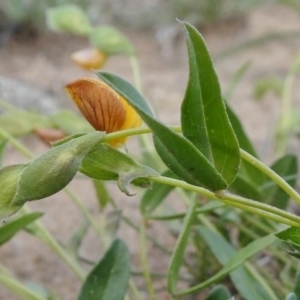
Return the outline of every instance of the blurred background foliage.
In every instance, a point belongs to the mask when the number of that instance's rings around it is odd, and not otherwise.
[[[95,25],[108,24],[114,24],[127,27],[142,29],[156,29],[176,22],[176,18],[187,21],[197,26],[206,26],[221,21],[243,16],[248,12],[260,5],[280,3],[280,4],[287,5],[300,12],[300,0],[249,0],[245,1],[235,0],[201,0],[197,1],[191,0],[102,0],[30,0],[1,0],[0,5],[0,29],[13,31],[22,28],[22,26],[29,26],[35,30],[40,31],[46,28],[45,19],[45,12],[47,8],[65,4],[77,4],[86,11],[89,17]]]

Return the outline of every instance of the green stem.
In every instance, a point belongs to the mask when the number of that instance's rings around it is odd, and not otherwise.
[[[146,221],[144,218],[141,223],[140,234],[140,255],[142,268],[147,287],[150,296],[150,300],[157,300],[150,273],[147,256],[146,236]]]
[[[56,241],[47,229],[37,220],[35,223],[40,233],[41,233],[40,237],[60,256],[70,267],[77,275],[82,281],[85,277],[85,275],[76,262],[76,261],[71,258],[65,251]],[[65,192],[77,206],[90,223],[91,225],[102,238],[103,239],[102,233],[97,224],[90,213],[75,194],[68,188],[63,189]],[[16,139],[12,136],[6,131],[0,128],[0,134],[5,138],[19,151],[27,158],[32,159],[34,155]],[[23,209],[28,211],[30,208],[25,208]]]
[[[285,181],[277,174],[275,172],[260,161],[245,151],[241,149],[240,150],[240,154],[242,158],[251,164],[274,181],[279,186],[293,199],[299,204],[300,204],[300,195]]]
[[[141,295],[136,286],[133,280],[130,280],[129,282],[129,286],[136,300],[143,300]]]
[[[275,182],[292,198],[300,205],[300,195],[285,181],[277,174],[263,163],[245,151],[240,148],[240,154],[243,159],[247,161],[258,169],[270,178]],[[141,127],[139,128],[130,129],[109,134],[108,133],[103,141],[108,141],[119,138],[147,133],[151,133],[150,129],[146,127]],[[181,126],[168,126],[177,132],[181,132]]]
[[[4,266],[0,265],[0,283],[24,300],[47,300],[46,298],[41,295],[37,294],[22,284],[10,275],[8,271],[6,270]]]
[[[239,196],[233,195],[227,192],[223,191],[219,191],[218,196],[214,193],[203,188],[195,186],[179,180],[174,179],[161,176],[156,177],[150,177],[149,179],[152,181],[174,186],[178,187],[198,193],[203,195],[211,199],[218,200],[227,204],[231,206],[236,207],[263,217],[273,220],[277,222],[296,227],[300,228],[300,217],[297,216],[272,206],[252,200],[247,199]]]
[[[68,254],[66,250],[57,242],[48,230],[41,222],[37,220],[31,225],[34,226],[34,230],[35,234],[39,237],[65,262],[74,272],[80,280],[84,280],[86,276],[84,271],[83,271],[79,265],[76,260],[74,260],[72,256]],[[30,208],[27,206],[25,206],[21,209],[27,213],[31,212]]]
[[[136,55],[130,55],[129,58],[131,67],[133,74],[135,86],[140,93],[142,92],[142,90],[141,77],[138,63]]]
[[[185,217],[186,213],[177,213],[179,214],[165,215],[160,216],[152,215],[147,215],[144,217],[148,220],[165,221],[169,221],[178,219],[182,219]],[[225,206],[224,203],[219,203],[219,205],[215,205],[214,207],[200,208],[196,209],[195,213],[196,215],[206,213],[211,211]]]
[[[260,220],[256,218],[257,219],[253,220],[253,217],[247,214],[245,214],[244,213],[243,218],[251,224],[252,224],[258,229],[266,233],[267,234],[269,234],[275,231],[276,229],[273,225],[273,228],[267,225],[271,225],[272,224],[268,224],[264,223]]]
[[[22,110],[12,105],[1,99],[0,100],[0,107],[1,107],[7,110],[12,113],[18,113],[22,111]]]
[[[248,272],[254,277],[258,283],[259,281],[261,285],[268,294],[272,300],[278,300],[278,299],[268,284],[255,269],[249,262],[245,262],[244,265]],[[213,231],[221,235],[221,234],[213,223],[204,215],[198,215],[197,217],[199,220],[201,222],[207,227],[211,229]],[[191,201],[187,196],[181,189],[180,191],[180,195],[183,200],[186,204],[190,203]]]
[[[154,245],[164,253],[170,255],[172,252],[163,245],[158,242],[152,237],[150,235],[146,234],[146,238],[154,244],[152,245]],[[140,227],[138,226],[127,217],[122,214],[121,213],[121,217],[124,222],[130,227],[137,232],[140,233]],[[119,208],[115,202],[114,203],[113,199],[110,199],[110,201],[112,205],[115,209],[119,209]]]
[[[77,263],[58,243],[47,229],[48,228],[44,227],[40,221],[35,221],[33,224],[37,231],[38,236],[56,253],[60,256],[81,280],[84,280],[85,274]],[[25,147],[20,143],[12,136],[7,132],[0,127],[0,134],[5,138],[18,150],[26,157],[30,159],[33,157],[33,154]],[[21,209],[27,213],[31,212],[30,207],[25,206]]]
[[[91,214],[85,206],[81,201],[79,197],[70,189],[67,186],[66,188],[65,186],[64,191],[77,206],[97,233],[106,249],[109,244],[109,242],[100,228]]]
[[[15,149],[16,149],[26,157],[29,159],[32,159],[33,157],[33,153],[20,143],[19,143],[17,139],[16,139],[6,131],[2,128],[0,126],[0,135],[4,138],[8,140]]]

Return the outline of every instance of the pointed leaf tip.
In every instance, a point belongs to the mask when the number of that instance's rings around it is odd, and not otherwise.
[[[190,74],[183,102],[181,108],[181,118],[182,130],[185,137],[192,142],[195,146],[209,161],[226,181],[228,186],[235,178],[239,168],[240,159],[238,142],[226,112],[225,104],[222,98],[220,85],[207,47],[203,38],[196,28],[186,22],[182,22],[185,32],[188,49]]]

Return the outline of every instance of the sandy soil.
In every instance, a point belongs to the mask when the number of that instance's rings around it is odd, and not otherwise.
[[[79,77],[95,76],[79,69],[71,63],[69,57],[72,52],[86,47],[86,40],[78,38],[49,34],[29,42],[11,41],[0,49],[1,76],[10,82],[0,88],[0,97],[14,104],[19,98],[18,105],[35,106],[46,112],[61,108],[75,109],[63,90],[67,83]],[[244,62],[251,61],[251,67],[236,88],[231,103],[241,118],[245,127],[264,159],[271,161],[273,149],[265,145],[271,129],[274,125],[281,106],[280,101],[270,94],[262,103],[258,104],[253,101],[253,91],[255,83],[259,80],[273,75],[283,80],[300,50],[300,37],[270,42],[216,61],[215,66],[224,91],[228,87],[233,74]],[[144,93],[162,120],[170,124],[179,124],[180,103],[183,96],[188,75],[186,49],[184,40],[181,36],[175,41],[173,51],[167,59],[161,55],[161,50],[152,33],[125,31],[137,49],[142,76]],[[61,260],[36,238],[24,232],[20,232],[15,238],[0,248],[0,260],[21,282],[36,282],[56,291],[65,300],[75,299],[80,286],[78,280],[61,261]],[[300,26],[300,15],[281,6],[267,7],[254,11],[242,22],[218,25],[202,32],[214,57],[230,47],[270,32],[289,30],[298,30]],[[60,192],[56,195],[30,205],[34,211],[46,212],[41,220],[61,243],[66,243],[70,234],[76,230],[83,219],[75,206],[64,193]],[[69,185],[81,198],[87,207],[96,215],[97,205],[88,181],[78,177]],[[138,196],[128,198],[116,189],[114,184],[109,184],[110,190],[124,211],[134,222],[138,223]],[[93,230],[89,230],[80,254],[93,260],[98,260],[102,253],[102,248],[97,239]],[[131,252],[134,268],[138,268],[138,257],[139,247],[136,232],[122,226],[118,232],[119,236],[127,242]],[[120,56],[110,60],[104,69],[132,80],[130,66],[127,60]],[[150,245],[150,265],[155,272],[166,272],[167,260],[160,251]],[[174,242],[172,238],[168,238],[158,225],[153,223],[151,229],[161,241],[171,248]],[[5,165],[25,161],[26,160],[11,147],[5,158]],[[41,153],[46,149],[33,137],[24,141],[36,153]],[[300,84],[298,76],[293,94],[294,104],[298,108],[300,104]],[[0,300],[12,300],[19,299],[0,285]],[[163,291],[165,282],[158,281],[156,286]],[[23,99],[22,94],[17,97],[13,94],[24,88]],[[128,143],[129,152],[134,150],[135,144]],[[159,299],[171,299],[162,292]],[[140,288],[144,290],[144,282],[138,281]],[[30,91],[35,91],[38,95],[32,96]],[[52,104],[47,103],[54,99]]]

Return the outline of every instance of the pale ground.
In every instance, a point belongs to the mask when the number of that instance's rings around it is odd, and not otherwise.
[[[0,85],[0,98],[23,106],[28,100],[31,104],[35,98],[41,110],[51,111],[57,107],[74,108],[63,91],[64,86],[69,82],[79,77],[94,75],[78,69],[68,58],[71,53],[86,46],[85,40],[62,36],[47,35],[47,37],[25,43],[10,42],[0,49],[1,75],[10,81]],[[264,146],[271,127],[275,123],[281,103],[270,94],[261,105],[253,101],[253,85],[260,79],[274,75],[284,80],[289,67],[295,59],[300,50],[300,37],[292,39],[271,42],[217,61],[215,66],[224,91],[228,86],[232,75],[241,65],[250,60],[251,67],[236,88],[231,104],[239,115],[247,131],[265,159],[270,160],[272,151]],[[183,96],[187,79],[187,59],[184,39],[180,37],[174,45],[174,51],[168,60],[164,59],[152,34],[148,33],[125,32],[136,46],[141,69],[144,92],[161,119],[169,124],[179,124],[180,103]],[[36,238],[24,232],[20,232],[16,237],[0,248],[0,260],[20,281],[40,283],[56,291],[66,300],[75,300],[80,286],[78,280],[68,269],[61,260]],[[244,23],[216,27],[202,32],[213,55],[217,55],[229,47],[268,32],[300,29],[300,16],[289,9],[280,7],[264,7],[251,13]],[[32,210],[45,212],[42,221],[61,243],[65,243],[70,235],[82,222],[82,217],[75,206],[62,191],[61,192],[56,195],[31,204]],[[110,188],[117,201],[131,219],[137,223],[139,219],[138,208],[139,196],[128,198],[116,189],[114,184],[110,184]],[[77,178],[70,185],[90,210],[96,212],[97,206],[94,195],[86,179]],[[103,252],[94,232],[90,230],[80,254],[93,260],[98,260]],[[125,240],[130,249],[134,267],[138,267],[138,258],[139,248],[137,236],[134,231],[123,226],[117,235]],[[124,57],[115,57],[109,61],[105,69],[132,80],[130,66]],[[150,247],[150,267],[157,272],[166,272],[167,260],[160,251]],[[166,231],[162,230],[160,225],[152,224],[152,230],[157,238],[171,248],[174,240],[166,236]],[[15,149],[10,148],[6,157],[5,164],[23,162],[24,158],[17,153]],[[26,139],[26,144],[37,153],[41,153],[46,149],[34,138]],[[293,95],[295,107],[299,108],[300,100],[300,82],[298,76]],[[0,285],[0,300],[12,300],[19,299]],[[48,98],[55,98],[54,105],[41,102],[41,98],[46,98],[45,92]],[[156,286],[163,290],[163,282],[158,282]],[[128,147],[130,152],[136,146],[130,143]],[[160,299],[169,299],[162,291]],[[143,290],[144,286],[142,281],[138,284]],[[17,97],[13,95],[21,90]],[[31,96],[31,90],[36,94]]]

